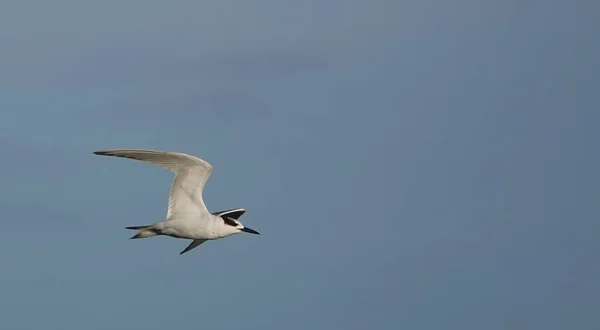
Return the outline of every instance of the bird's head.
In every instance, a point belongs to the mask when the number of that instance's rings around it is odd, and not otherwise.
[[[230,227],[236,228],[236,232],[243,232],[260,235],[260,233],[252,229],[245,226],[239,221],[230,217],[224,216],[223,218],[226,225]]]

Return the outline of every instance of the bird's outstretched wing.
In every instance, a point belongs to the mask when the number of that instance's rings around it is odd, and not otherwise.
[[[209,213],[203,201],[203,190],[206,183],[212,172],[212,167],[208,162],[188,154],[144,149],[111,149],[109,150],[97,151],[93,153],[98,155],[128,158],[150,163],[174,172],[175,176],[171,186],[167,214],[167,220],[187,215],[203,215]]]

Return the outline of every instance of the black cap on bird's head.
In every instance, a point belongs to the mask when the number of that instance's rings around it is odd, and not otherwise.
[[[260,235],[260,233],[250,228],[243,226],[237,219],[247,211],[244,209],[240,208],[238,209],[233,209],[225,211],[218,212],[213,214],[218,216],[222,218],[226,225],[237,228],[241,231],[253,234]]]

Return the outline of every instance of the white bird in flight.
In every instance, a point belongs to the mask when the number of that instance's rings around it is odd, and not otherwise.
[[[242,232],[258,234],[258,232],[245,226],[237,219],[247,211],[242,208],[233,209],[212,213],[208,211],[203,201],[203,191],[205,184],[212,172],[212,167],[208,162],[193,156],[182,153],[143,149],[113,149],[93,152],[97,155],[120,157],[133,159],[153,164],[171,171],[175,174],[170,191],[166,220],[149,225],[125,227],[127,229],[139,231],[131,239],[147,238],[160,235],[193,240],[180,254],[190,251],[208,240],[218,239]]]

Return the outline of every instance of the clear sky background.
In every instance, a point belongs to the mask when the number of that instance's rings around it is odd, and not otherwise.
[[[0,7],[0,213],[0,329],[23,329],[299,329],[490,329],[600,329],[599,208],[600,30],[598,1],[454,1],[432,0],[388,1],[152,1],[3,1]],[[93,156],[93,151],[107,148],[150,148],[188,152],[207,160],[215,167],[204,194],[210,211],[239,207],[249,210],[240,220],[263,235],[242,234],[206,244],[180,257],[188,241],[163,237],[132,241],[125,226],[146,224],[165,219],[170,172],[130,160]]]

